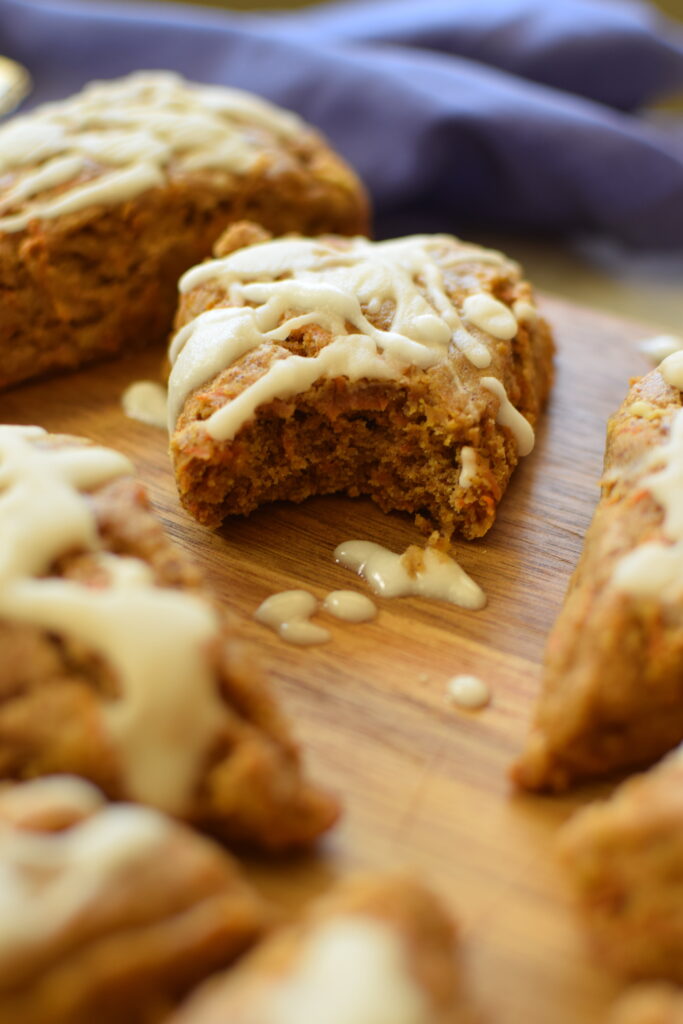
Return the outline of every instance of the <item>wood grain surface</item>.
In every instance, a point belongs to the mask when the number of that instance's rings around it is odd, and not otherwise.
[[[162,353],[151,352],[0,395],[0,421],[39,424],[52,431],[79,433],[132,456],[160,514],[178,543],[198,557],[222,599],[241,617],[244,631],[257,645],[306,752],[310,773],[344,799],[345,817],[314,857],[281,865],[252,864],[249,869],[265,890],[292,906],[351,868],[409,865],[441,892],[462,924],[465,963],[476,995],[492,1024],[588,1024],[599,1021],[619,986],[593,963],[553,851],[553,833],[574,807],[597,794],[595,789],[560,799],[513,795],[506,779],[506,769],[522,742],[536,691],[545,636],[558,610],[596,500],[607,416],[621,402],[630,377],[648,369],[634,343],[648,333],[643,327],[546,297],[541,304],[555,329],[558,345],[556,387],[533,454],[523,461],[500,508],[497,524],[482,541],[456,543],[456,556],[488,594],[488,607],[476,613],[421,599],[379,600],[379,615],[374,622],[352,626],[322,615],[317,620],[331,629],[332,641],[316,648],[291,647],[251,618],[263,598],[285,588],[305,587],[321,598],[331,589],[352,587],[365,592],[365,584],[332,561],[336,544],[355,537],[377,541],[398,551],[422,538],[407,518],[383,515],[370,501],[338,498],[312,499],[299,506],[274,505],[212,533],[195,524],[178,506],[162,431],[124,418],[119,397],[128,381],[157,376]],[[444,692],[449,678],[460,672],[476,673],[493,687],[492,706],[479,713],[460,712],[449,705]]]

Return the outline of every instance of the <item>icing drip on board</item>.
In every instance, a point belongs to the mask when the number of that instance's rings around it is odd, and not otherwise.
[[[50,446],[41,442],[42,431],[2,427],[0,431],[0,617],[32,625],[79,642],[102,657],[117,675],[121,695],[100,705],[103,721],[121,760],[122,773],[132,797],[180,814],[188,804],[201,764],[222,721],[222,712],[209,659],[209,646],[219,629],[218,617],[209,602],[174,589],[156,586],[150,569],[142,560],[115,557],[101,550],[95,518],[84,493],[133,470],[129,461],[117,452],[94,446]],[[96,588],[72,580],[45,576],[56,559],[71,551],[89,551],[108,576],[108,585]]]
[[[332,637],[328,630],[309,621],[318,608],[318,600],[306,590],[294,589],[277,593],[264,600],[253,615],[255,619],[274,630],[284,640],[293,644],[305,646],[326,642]]]
[[[460,674],[452,678],[447,685],[447,693],[449,701],[457,706],[469,710],[481,710],[491,702],[491,691],[488,685],[477,676],[466,674]]]
[[[98,203],[113,204],[165,183],[170,163],[179,173],[210,169],[236,175],[247,174],[273,140],[294,138],[306,128],[298,117],[248,93],[229,88],[191,84],[171,72],[140,72],[112,82],[95,82],[70,99],[41,107],[0,127],[0,177],[10,174],[15,177],[0,198],[0,232],[22,231],[34,219],[54,218]],[[71,184],[67,191],[55,194],[50,190]]]
[[[165,429],[167,420],[167,395],[166,388],[157,382],[143,380],[134,382],[126,388],[122,396],[122,407],[126,416],[149,425]]]
[[[448,602],[463,607],[476,610],[485,607],[486,597],[482,590],[452,558],[433,548],[421,549],[410,547],[402,554],[396,554],[376,543],[352,540],[341,544],[334,550],[334,557],[337,562],[355,571],[364,578],[375,593],[384,597],[419,596]]]
[[[327,594],[322,604],[322,608],[330,614],[337,618],[347,622],[358,623],[369,621],[377,615],[377,608],[373,601],[365,595],[354,591],[346,590],[336,590]]]
[[[452,360],[453,351],[458,349],[474,368],[483,370],[491,364],[490,345],[495,338],[510,340],[518,331],[513,311],[485,291],[467,297],[460,312],[447,292],[443,274],[461,265],[491,262],[516,275],[519,269],[498,253],[465,245],[455,246],[450,237],[421,235],[376,243],[358,237],[338,245],[318,239],[290,238],[252,244],[217,260],[209,260],[185,273],[179,285],[182,293],[211,283],[225,292],[231,304],[204,311],[180,329],[171,343],[168,424],[171,434],[189,394],[260,346],[270,346],[272,358],[259,377],[202,422],[202,428],[217,441],[231,441],[260,408],[276,399],[286,400],[309,389],[317,381],[330,378],[394,380],[398,382],[413,368],[425,370]],[[494,380],[501,403],[498,421],[511,429],[516,439],[529,452],[533,443],[533,430],[508,401],[502,384],[494,377],[481,378],[482,387]],[[316,354],[308,357],[291,353],[282,343],[295,331],[314,324],[328,332],[332,340]],[[460,314],[472,319],[477,334],[469,333]],[[374,321],[382,311],[381,327]]]

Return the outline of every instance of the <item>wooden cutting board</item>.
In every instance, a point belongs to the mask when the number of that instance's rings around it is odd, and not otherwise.
[[[606,418],[620,404],[631,376],[649,368],[634,344],[648,329],[548,297],[542,307],[555,328],[558,346],[556,387],[533,454],[522,462],[502,503],[496,525],[482,541],[456,544],[456,557],[488,594],[488,606],[478,613],[420,599],[378,600],[380,614],[371,624],[351,625],[320,617],[333,633],[331,643],[313,648],[292,648],[251,618],[263,598],[282,589],[303,586],[322,598],[328,590],[366,585],[332,561],[336,544],[354,538],[374,540],[399,551],[422,538],[407,518],[383,515],[370,501],[335,498],[312,499],[300,506],[274,505],[212,534],[196,524],[178,507],[163,432],[123,417],[119,397],[129,381],[157,376],[162,354],[151,352],[0,395],[0,422],[37,423],[50,430],[82,434],[132,456],[156,506],[177,542],[197,556],[224,602],[241,617],[245,634],[255,641],[306,751],[310,774],[342,796],[346,816],[315,857],[283,865],[252,864],[250,870],[268,893],[293,906],[351,867],[411,866],[446,898],[462,925],[465,962],[473,989],[493,1024],[588,1024],[599,1021],[619,985],[592,964],[566,881],[553,857],[553,833],[574,807],[597,795],[597,789],[562,799],[513,795],[506,779],[506,769],[522,743],[539,680],[539,667],[546,634],[557,612],[597,496]],[[476,714],[454,710],[444,695],[448,679],[459,672],[475,673],[492,685],[492,706]]]

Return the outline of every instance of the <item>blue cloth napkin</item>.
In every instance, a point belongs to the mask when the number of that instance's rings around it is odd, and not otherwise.
[[[655,98],[683,88],[683,32],[644,4],[580,0],[357,0],[277,15],[256,15],[165,4],[96,3],[90,0],[0,0],[0,52],[27,64],[37,84],[31,103],[66,96],[93,78],[111,78],[141,68],[171,68],[195,80],[233,85],[257,92],[295,111],[320,128],[356,168],[372,193],[380,236],[410,230],[447,230],[465,234],[475,229],[600,232],[633,244],[650,247],[683,247],[683,134],[679,125],[666,127],[637,111]]]

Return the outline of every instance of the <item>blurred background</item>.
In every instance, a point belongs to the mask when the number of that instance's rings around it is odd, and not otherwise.
[[[201,2],[216,7],[223,7],[227,9],[248,11],[281,9],[286,8],[307,6],[319,0],[191,0],[191,2]],[[657,6],[662,10],[672,16],[683,17],[683,0],[658,0]],[[606,4],[615,0],[605,0]],[[481,0],[483,4],[487,0]],[[549,4],[554,0],[548,0]]]
[[[473,241],[503,249],[521,262],[537,287],[563,295],[572,300],[642,321],[645,331],[672,333],[683,336],[683,253],[663,253],[634,251],[601,239],[582,238],[572,240],[480,233]],[[320,0],[188,0],[192,3],[235,11],[257,13],[312,5]],[[670,17],[683,22],[683,0],[658,0],[652,4]],[[683,119],[683,96],[672,98],[661,106],[668,112],[680,112]],[[604,0],[604,4],[617,3],[621,0]]]

